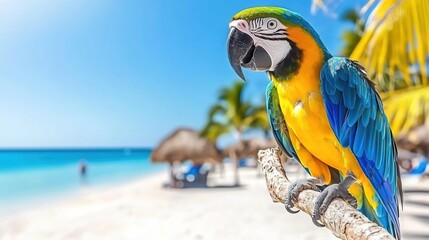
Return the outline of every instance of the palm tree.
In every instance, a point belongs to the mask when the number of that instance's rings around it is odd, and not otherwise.
[[[396,137],[400,134],[406,134],[411,130],[421,125],[429,125],[429,85],[428,76],[429,32],[426,28],[429,24],[428,12],[429,14],[429,0],[368,0],[368,4],[361,9],[362,14],[367,12],[366,25],[358,44],[351,53],[350,58],[357,60],[365,67],[370,78],[375,80],[379,91],[384,103],[386,113],[389,119],[393,133]],[[313,0],[316,6],[322,5],[326,8],[322,0]]]
[[[202,135],[215,142],[221,135],[228,134],[232,134],[238,142],[243,140],[243,134],[250,129],[259,128],[268,134],[269,128],[269,124],[266,111],[264,105],[255,106],[248,101],[244,101],[242,98],[244,87],[244,83],[237,81],[229,88],[223,88],[220,93],[218,98],[218,102],[210,108],[207,125],[202,129]],[[232,159],[235,171],[235,184],[239,185],[238,164],[238,157],[232,152],[229,157]]]
[[[271,134],[271,127],[266,109],[266,107],[265,100],[266,102],[265,95],[264,95],[261,100],[261,104],[255,105],[254,108],[254,119],[252,127],[259,129],[264,133],[265,137],[267,140],[271,137],[270,132]]]
[[[346,30],[342,32],[342,35],[343,45],[339,55],[349,57],[359,42],[363,33],[365,25],[363,21],[360,16],[358,11],[354,9],[349,9],[344,12],[340,18],[343,21],[352,23],[354,25],[353,29]]]

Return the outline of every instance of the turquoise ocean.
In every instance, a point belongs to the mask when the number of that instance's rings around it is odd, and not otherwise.
[[[50,200],[78,193],[82,189],[89,189],[99,187],[107,187],[136,179],[166,169],[166,165],[160,164],[152,164],[149,159],[150,149],[131,149],[54,149],[32,150],[0,150],[0,213],[5,212],[10,212],[23,206],[31,207],[32,203],[46,203]],[[79,165],[83,162],[87,165],[87,171],[85,175],[81,175],[79,169]]]

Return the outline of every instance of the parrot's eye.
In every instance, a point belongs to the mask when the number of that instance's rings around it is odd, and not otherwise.
[[[267,28],[273,30],[271,29],[275,29],[277,26],[277,22],[275,20],[271,20],[267,22]]]

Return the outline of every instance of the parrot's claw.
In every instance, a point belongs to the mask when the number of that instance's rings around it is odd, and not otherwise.
[[[338,184],[333,184],[326,187],[322,192],[316,199],[315,206],[312,215],[312,219],[314,224],[319,227],[325,227],[319,221],[322,215],[326,212],[327,208],[330,204],[335,198],[341,198],[347,202],[355,208],[357,207],[357,202],[355,198],[348,192],[348,188],[356,181],[354,174],[348,173],[346,178],[342,182]]]
[[[291,209],[295,206],[294,205],[293,201],[297,201],[298,196],[301,191],[309,189],[317,191],[320,191],[316,186],[315,184],[320,182],[318,181],[320,180],[313,178],[309,179],[302,179],[290,184],[288,188],[288,192],[286,196],[285,207],[285,208],[288,212],[293,214],[299,212],[299,210],[293,210]]]

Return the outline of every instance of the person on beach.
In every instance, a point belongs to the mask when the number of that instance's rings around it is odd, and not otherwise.
[[[81,160],[79,166],[79,172],[82,177],[84,177],[86,175],[87,171],[87,164],[85,160]]]

